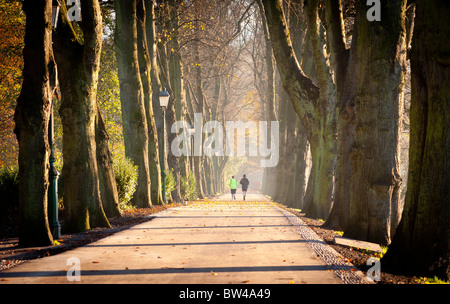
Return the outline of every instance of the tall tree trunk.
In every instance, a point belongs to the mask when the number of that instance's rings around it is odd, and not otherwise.
[[[304,202],[304,198],[306,194],[307,178],[307,164],[308,156],[309,144],[305,135],[303,126],[300,120],[297,117],[296,136],[295,150],[294,171],[294,176],[292,196],[292,207],[297,208],[303,208]]]
[[[195,151],[193,146],[191,150],[192,155],[191,159],[193,170],[192,170],[195,177],[196,183],[196,191],[199,199],[203,199],[205,196],[204,190],[202,182],[202,176],[203,172],[202,168],[201,157],[199,156],[195,156]],[[198,106],[199,103],[196,96],[194,91],[190,83],[188,81],[188,86],[189,88],[187,96],[187,105],[189,112],[190,117],[191,115],[191,124],[194,125],[194,112],[199,112],[199,110],[194,111],[193,99]],[[219,172],[223,172],[224,164],[222,168]],[[203,126],[203,122],[202,123]]]
[[[116,34],[115,39],[119,81],[120,83],[120,96],[122,111],[125,151],[125,155],[131,159],[138,168],[138,184],[132,200],[133,205],[143,208],[151,206],[151,185],[149,169],[148,148],[148,127],[144,102],[143,88],[140,76],[138,57],[137,40],[136,0],[131,1],[127,0],[118,0],[114,2],[116,13]]]
[[[172,173],[175,183],[175,189],[171,192],[172,200],[177,203],[182,201],[180,184],[181,186],[181,178],[180,169],[179,158],[173,154],[170,150],[170,145],[167,145],[166,154],[167,152],[167,157],[168,167],[172,169]],[[168,106],[166,110],[166,120],[167,124],[166,129],[168,142],[171,143],[176,139],[177,134],[170,132],[172,125],[176,122],[175,105],[175,100],[172,92],[169,85],[168,87],[168,91],[171,96],[169,100]]]
[[[275,1],[262,0],[271,38],[272,46],[283,86],[289,95],[295,110],[304,125],[311,146],[313,166],[308,187],[310,201],[308,211],[311,216],[326,218],[328,214],[333,192],[333,178],[335,146],[334,107],[334,100],[329,95],[330,85],[325,78],[325,83],[319,82],[321,90],[304,73],[297,60],[290,40],[283,13],[281,0]],[[316,70],[321,62],[315,58]],[[325,75],[326,71],[322,70],[321,74]],[[313,53],[317,53],[317,49]]]
[[[47,216],[47,206],[49,179],[49,154],[48,131],[52,94],[49,81],[54,65],[52,55],[52,48],[51,1],[42,1],[24,0],[23,9],[26,14],[25,45],[23,52],[24,58],[23,81],[21,92],[18,99],[14,117],[16,125],[15,131],[19,145],[19,245],[24,246],[43,246],[50,245],[53,240],[49,228]]]
[[[416,11],[411,58],[411,119],[409,169],[408,186],[405,204],[401,221],[389,250],[382,260],[387,269],[420,275],[436,275],[445,280],[450,280],[450,194],[449,190],[450,180],[450,90],[448,84],[450,80],[450,44],[441,42],[443,38],[450,37],[450,24],[449,20],[450,6],[448,2],[426,0],[428,1],[416,1]]]
[[[287,145],[287,138],[286,133],[288,122],[288,113],[289,105],[286,101],[289,97],[285,91],[282,86],[278,86],[278,97],[280,101],[285,101],[278,104],[278,111],[277,115],[279,119],[279,161],[274,172],[274,186],[272,194],[272,200],[278,202],[282,202],[282,193],[284,184],[284,180],[287,174],[284,170],[286,169],[286,163],[288,160],[288,155],[291,151],[288,150]]]
[[[297,117],[291,103],[287,103],[286,132],[286,148],[285,159],[281,158],[282,162],[282,170],[284,173],[282,186],[280,190],[280,202],[287,203],[288,198],[289,194],[290,186],[293,182],[294,178],[294,171],[293,173],[294,165],[293,161],[295,158],[295,154],[296,134],[295,136],[296,120]]]
[[[102,27],[100,6],[97,0],[81,1],[81,11],[83,18],[80,25],[83,32],[84,44],[80,44],[67,17],[67,9],[64,3],[61,8],[61,16],[58,31],[54,36],[55,56],[59,71],[59,75],[62,97],[59,111],[63,126],[63,157],[64,163],[62,173],[65,188],[64,195],[64,204],[66,212],[64,227],[65,231],[76,232],[83,231],[95,227],[110,227],[102,206],[99,179],[99,170],[97,162],[96,130],[96,119],[98,112],[96,96],[102,39]]]
[[[381,9],[383,17],[380,22],[369,22],[366,16],[367,6],[363,3],[357,3],[357,14],[350,57],[350,70],[356,72],[345,75],[353,79],[346,82],[339,102],[341,115],[345,116],[348,108],[350,119],[339,119],[339,135],[344,144],[339,146],[345,150],[339,152],[339,162],[337,174],[344,172],[350,176],[338,176],[340,189],[336,191],[348,191],[348,196],[338,195],[339,199],[348,199],[348,221],[344,230],[346,236],[384,244],[390,244],[392,234],[397,225],[401,179],[399,172],[399,143],[401,128],[401,117],[403,110],[403,93],[406,71],[406,47],[405,18],[406,0],[382,2]]]
[[[108,145],[109,137],[99,108],[98,107],[96,118],[96,154],[99,173],[100,194],[101,194],[102,205],[105,213],[108,218],[121,216],[119,205],[119,201],[116,182],[113,167],[113,158]]]
[[[312,188],[306,190],[310,193],[307,197],[313,200],[306,200],[304,211],[312,217],[327,218],[330,211],[334,189],[334,175],[336,156],[336,122],[335,118],[336,96],[335,88],[330,68],[324,55],[324,42],[323,28],[320,21],[318,10],[319,0],[312,0],[307,3],[306,12],[306,20],[308,28],[308,34],[310,46],[310,51],[314,60],[314,75],[317,83],[320,89],[319,101],[316,110],[318,119],[318,123],[311,131],[312,133],[309,139],[311,147],[312,159],[313,164],[311,170],[310,179],[313,178]]]
[[[196,87],[195,94],[197,106],[197,113],[203,113],[204,105],[204,99],[202,83],[202,77],[200,61],[200,56],[199,41],[198,32],[200,28],[199,24],[197,22],[196,26],[197,32],[197,41],[195,41],[194,50],[194,72],[196,80]],[[195,175],[197,182],[197,190],[200,198],[204,198],[206,193],[206,189],[204,184],[203,149],[202,150],[203,145],[201,145],[201,150],[197,152],[194,146],[194,154],[199,156],[194,156],[194,161]],[[204,115],[202,115],[202,121],[197,124],[201,127],[198,131],[196,128],[195,132],[201,139],[201,143],[203,143],[203,135]]]
[[[178,41],[180,33],[178,30],[180,27],[178,15],[180,5],[182,5],[182,1],[179,0],[170,2],[169,8],[170,12],[169,19],[170,17],[171,38],[168,44],[168,50],[170,50],[169,59],[169,71],[171,87],[173,94],[176,119],[178,121],[183,121],[186,114],[186,103],[183,80],[183,66],[181,58],[181,49]],[[179,161],[180,171],[181,176],[187,176],[189,170],[188,165],[187,157],[183,155],[178,157]]]
[[[162,69],[160,76],[162,85],[166,88],[170,95],[169,103],[165,112],[166,121],[166,125],[165,127],[166,133],[163,137],[163,141],[167,140],[169,144],[174,141],[177,135],[171,132],[171,126],[176,122],[175,103],[174,95],[171,86],[170,80],[171,78],[169,64],[169,56],[167,53],[167,48],[168,46],[167,41],[163,41],[163,43],[159,45],[159,57]],[[165,154],[167,155],[161,155],[166,159],[167,163],[166,170],[173,170],[172,174],[175,181],[175,188],[171,193],[173,201],[177,202],[181,202],[180,174],[179,158],[170,152],[170,144],[166,145]],[[171,32],[170,21],[169,15],[166,15],[165,22],[163,22],[163,26],[167,32]],[[169,9],[171,5],[170,1],[165,1],[164,3],[165,9]]]
[[[152,196],[155,190],[157,188],[159,200],[153,202],[153,196],[151,202],[163,204],[162,195],[161,164],[160,150],[163,138],[162,133],[162,111],[159,102],[159,94],[162,89],[160,79],[160,71],[157,62],[157,51],[156,38],[155,9],[154,0],[145,0],[146,24],[145,29],[146,27],[147,48],[149,52],[150,61],[151,61],[150,75],[152,91],[152,98],[151,105],[153,109],[156,130],[157,134],[158,144],[156,151],[158,159],[157,160],[156,169],[158,172],[158,177],[151,176],[152,180]]]
[[[345,28],[344,29],[341,1],[327,0],[325,8],[326,10],[327,35],[330,46],[330,58],[331,64],[335,73],[337,97],[338,97],[336,108],[337,131],[339,138],[337,145],[337,157],[335,173],[335,194],[332,209],[324,227],[330,227],[339,230],[344,230],[348,221],[350,189],[347,183],[351,176],[351,168],[348,164],[348,157],[349,157],[354,135],[355,115],[355,104],[351,99],[355,80],[357,79],[353,76],[357,71],[357,61],[349,59],[350,51],[346,49]],[[351,55],[355,56],[353,51]]]
[[[151,80],[151,59],[148,47],[147,36],[148,31],[146,29],[147,24],[146,20],[147,16],[144,0],[137,0],[137,16],[138,50],[138,58],[139,62],[141,79],[143,86],[145,111],[148,125],[148,129],[149,145],[148,149],[149,155],[149,171],[151,183],[151,199],[153,204],[163,204],[161,188],[161,172],[159,160],[159,150],[158,137],[154,115],[153,108],[153,96]],[[150,15],[152,18],[153,14]]]
[[[257,1],[259,8],[261,16],[264,35],[265,45],[265,58],[267,78],[266,97],[266,104],[265,108],[266,112],[266,116],[269,121],[277,121],[277,117],[275,109],[275,72],[273,58],[273,52],[270,37],[269,31],[263,7],[261,1]],[[276,173],[276,167],[268,167],[264,169],[264,172],[261,191],[268,195],[273,195],[272,191],[269,190],[274,183],[274,177]],[[271,125],[269,122],[267,134],[271,134]],[[267,140],[269,148],[272,142],[268,141]],[[269,135],[269,141],[271,138]]]

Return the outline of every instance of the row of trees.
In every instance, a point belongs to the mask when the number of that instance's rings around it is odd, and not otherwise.
[[[448,276],[449,258],[448,246],[449,218],[447,164],[448,92],[442,84],[448,79],[448,43],[434,43],[448,36],[447,5],[439,5],[438,1],[382,1],[373,8],[363,1],[241,0],[152,1],[148,0],[116,1],[81,0],[81,22],[69,22],[66,4],[62,3],[60,18],[55,32],[51,27],[51,1],[24,1],[23,8],[26,14],[23,83],[15,114],[16,132],[19,144],[20,210],[20,241],[24,246],[51,243],[46,214],[48,190],[48,125],[54,92],[60,89],[61,101],[59,111],[62,127],[65,231],[82,231],[92,227],[109,226],[108,217],[120,215],[113,172],[109,122],[98,96],[118,89],[107,75],[116,75],[120,89],[120,105],[124,152],[138,167],[138,186],[132,202],[136,207],[147,207],[162,203],[160,164],[172,171],[175,187],[171,194],[174,201],[184,200],[181,185],[190,177],[195,178],[197,195],[201,198],[223,191],[227,172],[243,161],[229,156],[175,156],[170,152],[163,156],[160,149],[165,139],[170,146],[177,134],[169,129],[176,120],[195,125],[195,113],[202,113],[202,123],[215,120],[220,122],[258,120],[280,122],[279,162],[275,168],[265,168],[262,190],[275,200],[304,210],[308,216],[326,219],[326,226],[343,230],[346,236],[391,245],[383,265],[393,265],[403,270],[433,271],[442,277]],[[406,200],[401,199],[402,177],[399,172],[401,135],[405,118],[405,93],[409,60],[411,64],[411,116],[409,168]],[[162,134],[162,114],[157,95],[164,86],[172,94],[166,114],[168,134]],[[367,17],[369,9],[379,9],[382,18],[377,22]],[[100,61],[102,49],[114,57],[115,64]],[[209,135],[195,129],[204,138]]]
[[[52,2],[38,3],[24,0],[23,7],[26,17],[23,82],[15,113],[16,131],[19,146],[20,212],[20,242],[23,246],[52,243],[47,217],[49,139],[47,131],[52,107],[58,105],[57,122],[61,124],[62,168],[61,180],[63,184],[64,232],[82,231],[95,227],[109,227],[109,217],[120,216],[117,191],[112,164],[117,150],[108,133],[118,133],[115,124],[117,107],[109,114],[109,105],[119,90],[124,153],[138,167],[138,184],[132,200],[133,206],[146,208],[162,203],[161,161],[165,163],[175,182],[171,197],[176,202],[183,200],[182,186],[195,180],[197,196],[201,198],[223,191],[225,182],[223,173],[227,165],[234,167],[243,161],[228,162],[229,156],[213,157],[177,157],[170,152],[161,156],[161,144],[166,140],[169,148],[177,134],[169,130],[175,121],[184,121],[194,126],[194,112],[203,113],[201,125],[208,120],[217,120],[224,123],[226,119],[258,118],[258,106],[255,111],[248,105],[258,105],[253,94],[244,92],[250,81],[240,81],[246,72],[239,68],[240,56],[247,42],[243,38],[244,26],[252,16],[246,1],[196,1],[192,3],[181,1],[94,1],[81,1],[80,21],[69,21],[70,15],[77,11],[62,1],[56,29],[52,29],[51,22]],[[162,134],[162,112],[159,106],[158,94],[164,86],[172,95],[166,113],[166,134]],[[234,99],[240,99],[245,104],[240,108],[236,108]],[[39,104],[34,100],[41,91]],[[55,103],[54,96],[60,96],[60,102]],[[205,136],[201,129],[195,131]]]
[[[449,154],[448,146],[449,126],[447,117],[450,94],[447,87],[437,84],[448,79],[449,69],[446,60],[450,45],[441,39],[449,36],[449,24],[445,17],[450,7],[438,1],[382,1],[369,5],[362,1],[293,1],[289,2],[262,0],[271,44],[283,86],[302,125],[297,125],[296,133],[302,132],[309,141],[312,165],[302,207],[307,215],[326,219],[325,226],[343,230],[345,236],[385,244],[391,244],[383,261],[383,267],[405,272],[432,273],[447,279],[450,273],[448,236],[450,231],[448,190],[450,183],[447,175]],[[407,60],[411,60],[411,102],[409,166],[406,198],[403,202],[400,197],[402,178],[399,173],[400,147],[404,106]],[[294,163],[289,162],[287,170],[300,177],[297,185],[304,187],[303,168],[299,175],[298,160],[304,162],[306,147],[301,140],[297,140],[298,150],[288,149],[284,152],[295,151]],[[368,14],[378,9],[382,16],[379,21],[373,21]],[[284,188],[284,197],[288,199],[293,188]],[[293,130],[286,126],[285,133],[288,137]]]

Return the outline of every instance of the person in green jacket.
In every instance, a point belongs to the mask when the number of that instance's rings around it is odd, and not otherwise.
[[[229,184],[231,190],[232,200],[236,199],[237,180],[236,180],[233,175],[232,177],[228,184]]]

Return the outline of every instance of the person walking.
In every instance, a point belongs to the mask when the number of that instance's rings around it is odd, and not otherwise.
[[[237,180],[236,180],[233,175],[230,181],[229,180],[229,185],[231,190],[232,200],[236,199]]]
[[[248,188],[249,184],[249,180],[247,179],[245,174],[244,174],[242,179],[240,181],[241,186],[242,185],[243,199],[245,202],[246,195]]]

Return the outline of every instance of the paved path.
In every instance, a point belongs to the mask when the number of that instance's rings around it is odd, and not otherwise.
[[[316,254],[289,219],[284,212],[269,202],[265,196],[258,194],[249,194],[246,202],[241,201],[229,202],[230,195],[223,195],[213,202],[201,203],[192,203],[187,206],[169,209],[159,213],[151,220],[82,247],[56,255],[30,261],[0,273],[0,284],[7,283],[157,283],[161,284],[196,283],[322,283],[339,284],[344,282]],[[67,273],[72,280],[78,273],[80,281],[68,281]]]

